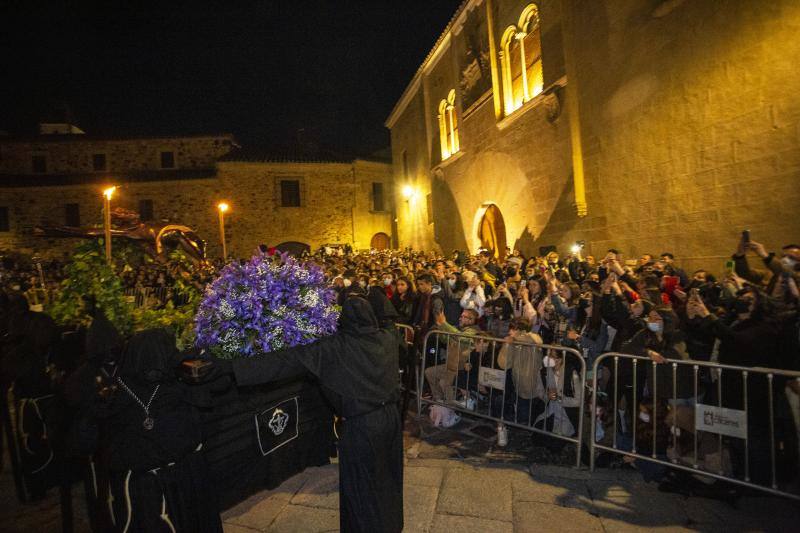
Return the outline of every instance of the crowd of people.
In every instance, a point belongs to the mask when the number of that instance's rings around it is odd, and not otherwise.
[[[439,406],[461,406],[460,412],[481,410],[498,421],[496,445],[506,446],[510,431],[527,426],[557,435],[591,439],[668,460],[693,462],[693,452],[707,469],[772,486],[771,472],[776,470],[781,487],[798,479],[798,403],[800,380],[751,374],[744,385],[741,372],[714,373],[702,367],[694,377],[681,367],[673,372],[669,360],[710,361],[733,366],[800,370],[800,245],[788,244],[776,253],[743,236],[725,272],[718,276],[709,270],[684,271],[672,253],[644,254],[632,260],[613,248],[598,259],[577,248],[563,255],[554,250],[542,256],[526,257],[518,250],[507,250],[500,259],[489,249],[473,255],[455,250],[450,256],[408,249],[363,252],[327,247],[302,258],[320,264],[342,305],[352,295],[386,294],[411,347],[400,360],[404,377],[410,380],[422,365],[422,394],[438,403],[429,411],[436,424],[449,414]],[[52,385],[26,369],[36,364],[10,365],[15,344],[27,337],[34,344],[24,349],[45,367],[52,364],[57,328],[40,313],[30,313],[32,291],[42,284],[55,291],[64,271],[64,263],[4,259],[2,266],[6,341],[3,357],[4,385],[16,375],[18,391],[38,398]],[[125,287],[172,288],[178,279],[202,289],[222,266],[221,262],[187,270],[170,263],[151,262],[136,268],[120,268]],[[693,413],[697,403],[746,411],[748,442],[726,436],[724,450],[716,436],[697,431]],[[636,460],[644,475],[660,481],[663,490],[684,490],[692,484],[683,473]],[[597,431],[592,436],[578,435],[580,409],[594,395],[599,409],[586,417],[597,417]],[[504,386],[488,385],[478,376],[481,367],[505,372]],[[597,359],[609,351],[647,358],[648,364],[633,365],[630,360]],[[424,341],[441,335],[433,350]],[[258,253],[275,253],[264,246]],[[598,390],[590,388],[595,377]]]
[[[367,295],[373,290],[383,290],[394,305],[401,323],[413,327],[417,358],[424,360],[424,394],[445,403],[486,407],[486,413],[517,426],[528,425],[563,435],[574,435],[578,426],[578,407],[593,394],[598,394],[596,441],[615,442],[621,448],[692,463],[695,403],[747,411],[748,451],[740,439],[725,439],[727,445],[720,450],[716,435],[701,433],[698,459],[707,468],[744,478],[746,474],[757,483],[770,485],[770,434],[774,434],[773,452],[778,465],[778,482],[798,482],[798,403],[800,380],[777,377],[769,386],[766,376],[753,373],[747,379],[745,401],[741,372],[729,371],[718,375],[705,368],[699,371],[696,392],[691,372],[685,365],[675,370],[675,391],[669,360],[696,360],[737,366],[800,370],[799,314],[800,246],[789,243],[777,253],[768,252],[762,244],[743,237],[722,276],[705,269],[685,272],[671,252],[625,260],[619,251],[611,248],[599,261],[577,248],[564,257],[554,250],[542,257],[525,258],[518,250],[509,250],[501,261],[489,249],[472,256],[455,251],[450,257],[415,251],[341,255],[319,253],[311,259],[323,264],[341,299],[352,293]],[[572,348],[580,354],[587,370],[586,384],[590,385],[594,363],[603,353],[616,352],[644,357],[659,367],[605,358],[597,368],[598,390],[583,394],[579,363],[562,350],[534,348],[543,344]],[[686,490],[686,476],[636,461],[647,477],[660,480],[664,489]],[[477,382],[480,366],[506,370],[506,385],[498,390]],[[441,348],[423,352],[422,341],[429,331],[459,334],[442,342]],[[508,442],[508,426],[498,423],[496,444],[503,446]],[[477,339],[464,348],[459,339],[473,335]],[[441,409],[431,408],[431,417],[441,418]],[[651,425],[651,413],[659,422]]]

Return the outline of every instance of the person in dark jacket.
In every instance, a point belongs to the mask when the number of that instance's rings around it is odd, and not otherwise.
[[[391,302],[394,306],[399,316],[398,322],[404,324],[411,325],[415,314],[418,297],[411,281],[407,277],[403,276],[397,279],[396,285],[396,289],[392,295]]]
[[[403,528],[403,472],[402,431],[397,403],[399,392],[397,375],[398,363],[398,337],[393,329],[381,328],[370,303],[362,297],[351,296],[344,303],[337,334],[309,344],[255,358],[218,361],[209,380],[231,371],[238,385],[243,386],[287,379],[309,372],[317,377],[324,395],[331,403],[338,417],[340,494],[340,527],[342,532],[400,532]]]
[[[156,329],[137,333],[129,341],[117,373],[109,383],[110,392],[107,399],[97,402],[96,415],[105,426],[107,439],[103,446],[109,472],[113,499],[112,518],[116,531],[136,532],[173,531],[222,532],[216,492],[203,455],[200,426],[194,409],[186,399],[186,392],[174,377],[174,367],[179,359],[174,337],[169,331]]]
[[[755,483],[768,484],[776,482],[770,476],[771,469],[770,462],[772,454],[776,456],[778,478],[796,472],[797,458],[797,434],[784,391],[786,379],[775,375],[771,389],[766,375],[753,372],[747,379],[747,404],[743,400],[744,379],[739,371],[723,371],[721,377],[721,403],[723,407],[740,410],[747,409],[748,454],[741,439],[733,439],[730,443],[735,468],[739,474],[743,474],[745,459],[749,460],[750,474]],[[726,319],[721,319],[710,313],[701,298],[694,294],[687,304],[687,312],[692,312],[704,320],[704,325],[719,341],[719,362],[723,364],[744,367],[778,368],[791,369],[794,363],[785,359],[786,351],[781,349],[781,324],[770,310],[768,296],[753,286],[748,286],[738,292],[730,314]],[[775,430],[774,449],[769,441],[771,428]],[[719,399],[713,399],[707,403],[716,404]]]

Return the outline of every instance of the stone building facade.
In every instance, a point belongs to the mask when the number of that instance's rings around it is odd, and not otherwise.
[[[0,249],[59,256],[75,247],[76,239],[46,238],[33,234],[36,226],[59,225],[88,227],[102,224],[102,190],[109,185],[118,186],[111,203],[140,213],[141,218],[179,223],[192,227],[207,243],[209,257],[221,256],[217,205],[224,200],[231,208],[225,215],[226,240],[229,256],[247,257],[261,244],[299,243],[314,248],[327,243],[348,244],[358,249],[391,244],[392,222],[391,166],[385,162],[361,160],[318,160],[299,155],[278,160],[267,154],[256,156],[238,149],[231,134],[189,137],[102,139],[84,135],[46,135],[30,139],[0,138]]]
[[[800,223],[792,213],[800,198],[800,101],[789,87],[800,87],[800,71],[792,67],[800,58],[800,4],[787,0],[766,3],[629,0],[585,3],[578,0],[465,0],[386,120],[391,132],[400,246],[475,250],[482,245],[518,247],[528,255],[553,244],[563,253],[577,240],[585,241],[587,252],[597,256],[614,246],[629,256],[672,251],[687,268],[703,266],[718,271],[734,249],[740,230],[750,229],[754,238],[773,248],[800,239]]]

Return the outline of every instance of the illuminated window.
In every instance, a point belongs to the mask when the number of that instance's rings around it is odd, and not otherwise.
[[[518,23],[507,28],[501,40],[501,49],[500,53],[505,114],[509,115],[528,101],[542,92],[543,88],[543,79],[541,53],[541,31],[538,10],[535,4],[531,4],[523,10]]]
[[[441,101],[438,108],[438,118],[440,137],[441,152],[442,160],[446,159],[459,150],[458,126],[457,117],[455,111],[455,91],[451,89],[447,98]]]

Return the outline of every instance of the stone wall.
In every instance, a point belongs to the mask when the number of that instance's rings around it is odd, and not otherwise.
[[[230,151],[233,140],[232,135],[216,135],[189,137],[140,138],[130,139],[99,139],[87,135],[63,135],[41,136],[30,139],[0,139],[0,175],[35,175],[32,166],[33,155],[43,156],[46,161],[47,174],[82,174],[93,173],[93,154],[105,154],[107,169],[99,173],[106,174],[161,169],[161,152],[173,152],[175,169],[210,168],[221,157]]]
[[[734,248],[740,231],[745,228],[772,249],[800,238],[800,225],[793,213],[800,197],[800,101],[791,88],[800,86],[800,73],[794,66],[800,58],[800,5],[789,0],[755,4],[737,0],[726,2],[656,2],[641,0],[613,2],[541,1],[545,85],[566,81],[567,89],[551,86],[551,94],[539,96],[507,118],[496,118],[491,95],[466,117],[459,107],[461,152],[438,165],[435,157],[408,180],[424,194],[433,189],[434,224],[428,225],[418,211],[425,209],[424,202],[415,209],[398,209],[401,246],[477,249],[479,215],[486,204],[497,204],[505,219],[508,243],[535,254],[540,246],[555,245],[565,252],[575,240],[586,240],[588,254],[601,255],[614,246],[630,257],[643,253],[673,252],[687,269],[703,266],[718,272]],[[436,144],[424,127],[425,109],[428,69],[423,67],[414,97],[390,117],[397,191],[403,188],[400,153],[417,154]],[[571,136],[569,129],[570,112],[579,120],[579,138],[583,156],[588,216],[578,217],[575,210]],[[491,0],[495,6],[496,37],[526,2]],[[578,106],[570,110],[565,90],[576,90]],[[435,69],[448,60],[449,51],[444,49]],[[488,1],[472,3],[483,9]]]
[[[288,241],[304,242],[314,248],[325,243],[348,243],[357,248],[367,248],[373,235],[380,231],[392,236],[391,197],[391,168],[388,164],[356,160],[352,163],[274,163],[220,162],[211,178],[131,182],[118,189],[113,198],[113,205],[138,211],[140,200],[152,200],[155,219],[183,223],[193,228],[208,244],[209,257],[221,256],[217,204],[223,200],[230,204],[230,210],[226,215],[226,236],[229,254],[236,257],[247,257],[262,243],[273,245]],[[75,239],[47,239],[33,235],[33,226],[65,223],[65,205],[70,202],[79,204],[82,226],[102,225],[102,203],[101,186],[83,184],[40,187],[0,187],[0,205],[9,207],[10,232],[0,232],[0,249],[42,253],[49,256],[57,256],[70,251],[76,243]],[[280,207],[280,194],[277,182],[281,178],[301,180],[302,206],[297,208]],[[372,182],[384,183],[386,212],[372,212]]]

